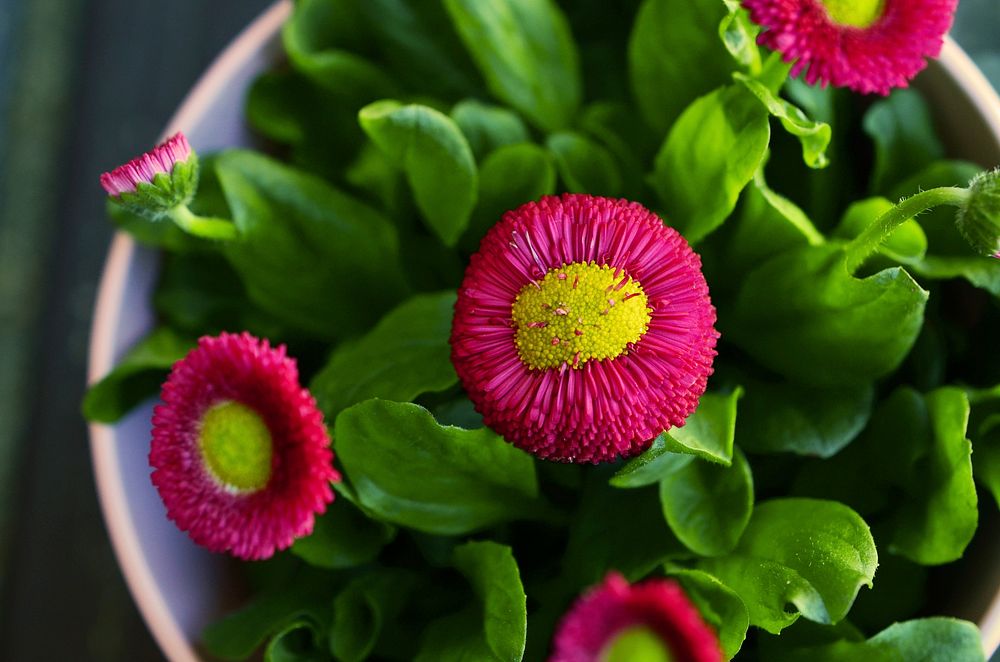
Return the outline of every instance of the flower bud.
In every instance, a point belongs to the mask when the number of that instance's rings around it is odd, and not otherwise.
[[[959,231],[977,252],[985,256],[1000,258],[1000,168],[977,175],[970,183],[968,200],[960,209],[957,215],[956,222]]]
[[[198,159],[183,133],[178,133],[152,150],[109,172],[101,174],[100,183],[112,200],[134,213],[157,221],[165,217],[176,207],[190,203],[196,191],[198,182]]]

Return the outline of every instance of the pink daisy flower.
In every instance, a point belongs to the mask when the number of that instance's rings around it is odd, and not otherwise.
[[[489,231],[471,260],[458,295],[451,339],[453,364],[483,421],[514,444],[547,460],[597,462],[639,454],[662,430],[681,425],[697,406],[712,369],[718,335],[713,326],[716,319],[698,257],[681,236],[639,203],[570,193],[530,203],[508,213]]]
[[[637,659],[671,662],[721,662],[725,659],[716,634],[704,621],[698,611],[675,582],[664,579],[651,579],[632,586],[618,573],[610,573],[602,584],[593,588],[579,599],[563,618],[556,631],[550,662],[624,662]]]
[[[157,174],[170,175],[176,163],[187,162],[193,152],[183,132],[179,132],[150,151],[109,172],[103,173],[100,178],[101,185],[108,194],[114,196],[135,192],[140,184],[153,184]]]
[[[892,88],[903,87],[926,66],[926,58],[939,56],[944,37],[950,28],[958,0],[743,0],[743,6],[750,12],[751,19],[765,29],[758,37],[758,42],[782,53],[785,62],[796,62],[791,72],[794,77],[805,71],[808,84],[820,83],[849,88],[859,92],[887,95]]]
[[[322,513],[334,497],[330,483],[341,478],[333,467],[329,436],[311,393],[300,386],[295,361],[287,357],[284,346],[274,347],[247,334],[222,334],[217,337],[204,337],[186,357],[175,365],[161,392],[162,403],[154,409],[150,463],[153,468],[152,480],[165,504],[168,517],[200,545],[244,559],[265,559],[312,531],[315,514]]]

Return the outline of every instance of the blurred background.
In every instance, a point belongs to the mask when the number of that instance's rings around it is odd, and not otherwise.
[[[0,0],[0,661],[141,661],[162,659],[132,603],[113,556],[101,518],[92,477],[86,428],[78,410],[85,380],[91,309],[111,233],[97,176],[151,146],[190,87],[214,57],[271,0]],[[1000,0],[961,0],[954,35],[996,86],[1000,88]]]

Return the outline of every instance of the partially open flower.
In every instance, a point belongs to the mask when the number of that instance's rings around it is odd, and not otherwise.
[[[765,28],[758,38],[759,43],[781,52],[786,62],[795,62],[791,75],[806,71],[806,80],[811,84],[818,82],[849,88],[862,93],[888,94],[892,88],[903,87],[926,66],[926,58],[939,56],[945,33],[950,29],[958,0],[742,0],[753,21]]]
[[[696,407],[711,372],[718,335],[713,326],[716,318],[698,257],[678,233],[636,202],[569,194],[529,203],[507,214],[485,237],[477,254],[473,254],[457,299],[451,340],[453,363],[462,382],[485,423],[514,444],[545,459],[596,463],[639,453],[663,430],[681,425]]]
[[[192,212],[189,207],[198,188],[199,161],[183,133],[179,132],[150,151],[109,172],[101,174],[100,182],[112,202],[135,214],[154,221],[171,220],[188,234],[207,239],[233,239],[236,235],[236,227],[230,220],[202,217]]]
[[[610,573],[602,584],[592,589],[578,600],[563,618],[556,631],[550,662],[633,662],[640,660],[651,662],[722,662],[724,656],[716,634],[704,621],[699,612],[676,583],[665,579],[651,579],[631,586],[620,574]]]
[[[312,531],[315,514],[322,513],[333,498],[330,482],[339,480],[323,419],[308,391],[300,386],[295,361],[286,356],[284,345],[276,348],[245,333],[238,335],[224,333],[217,337],[203,337],[196,348],[174,366],[161,392],[162,403],[154,411],[150,463],[154,470],[151,478],[166,506],[168,516],[196,542],[213,551],[226,551],[242,559],[264,559]]]
[[[198,161],[184,134],[180,132],[148,152],[109,172],[102,174],[99,181],[108,194],[135,213],[149,217],[162,217],[178,205],[190,203],[197,188],[198,174]]]
[[[959,210],[956,220],[958,229],[976,251],[985,256],[1000,258],[1000,168],[976,176],[970,184],[968,201]]]

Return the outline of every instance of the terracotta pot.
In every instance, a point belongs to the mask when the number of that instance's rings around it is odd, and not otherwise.
[[[130,590],[150,630],[166,657],[173,662],[197,661],[196,642],[202,627],[221,612],[228,585],[228,559],[199,549],[165,517],[165,510],[150,481],[147,457],[152,403],[138,409],[116,425],[91,425],[92,454],[98,493],[114,549]],[[251,143],[243,121],[244,92],[256,75],[271,65],[280,52],[280,27],[291,11],[291,2],[284,0],[272,6],[233,41],[196,84],[167,127],[165,136],[182,129],[201,152]],[[934,106],[934,115],[951,155],[990,166],[1000,163],[1000,99],[981,73],[954,42],[948,41],[938,62],[921,75],[916,83]],[[118,233],[111,246],[98,295],[90,345],[89,375],[92,382],[106,374],[132,345],[149,330],[154,320],[150,300],[159,262],[156,252],[137,246],[128,236]],[[962,614],[980,622],[988,654],[1000,645],[1000,566],[994,553],[991,571],[979,574]]]

